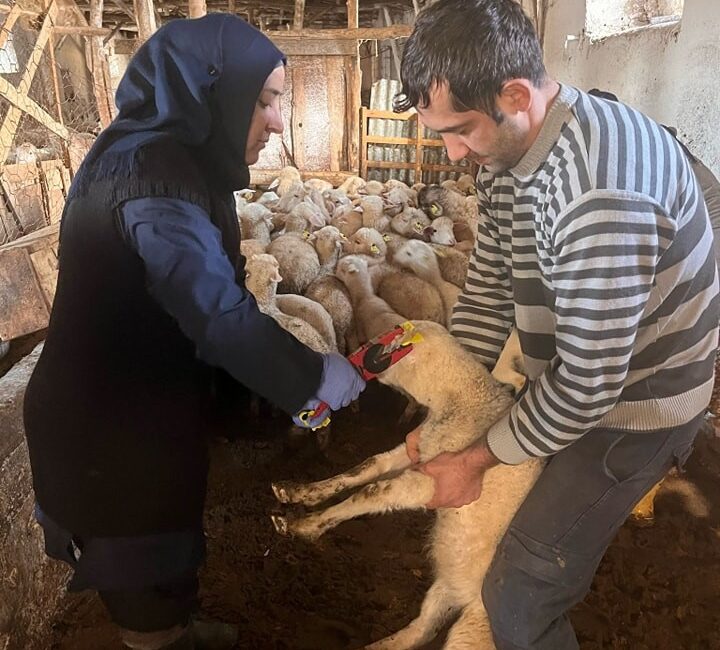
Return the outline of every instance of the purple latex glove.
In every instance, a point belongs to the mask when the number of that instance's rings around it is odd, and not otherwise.
[[[348,406],[353,401],[357,399],[366,386],[365,382],[353,365],[344,357],[337,353],[323,354],[323,370],[320,384],[315,395],[304,405],[301,411],[314,410],[320,402],[326,402],[332,411]],[[300,427],[313,428],[319,426],[330,413],[326,412],[320,416],[304,422],[299,418],[299,414],[293,416],[294,423]]]

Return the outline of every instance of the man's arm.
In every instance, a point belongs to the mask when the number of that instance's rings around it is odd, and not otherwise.
[[[500,245],[500,237],[497,225],[490,215],[488,197],[480,185],[478,191],[479,225],[475,247],[471,256],[465,286],[453,311],[451,322],[451,332],[463,345],[469,349],[490,369],[495,365],[514,322],[514,313],[512,291],[505,260]]]

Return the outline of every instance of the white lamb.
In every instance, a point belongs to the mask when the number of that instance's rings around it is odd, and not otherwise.
[[[440,217],[433,220],[431,224],[425,229],[424,233],[428,235],[430,242],[447,246],[455,246],[457,242],[454,229],[454,223],[449,217]]]
[[[273,240],[267,250],[268,253],[276,258],[280,266],[280,273],[283,278],[279,287],[280,293],[293,293],[302,295],[313,280],[317,277],[320,266],[318,257],[314,247],[306,240],[310,233],[302,232],[289,232]],[[288,219],[287,230],[288,225],[295,217],[291,215]]]
[[[420,207],[433,218],[445,216],[450,218],[454,221],[460,221],[465,223],[471,228],[473,235],[477,236],[478,226],[478,210],[476,196],[465,196],[459,193],[442,187],[438,185],[429,185],[419,192],[418,199]]]
[[[298,184],[302,185],[302,179],[299,171],[297,168],[286,166],[280,171],[279,175],[268,187],[269,190],[275,190],[278,195],[282,198],[288,191],[292,187]]]
[[[514,515],[541,472],[542,460],[532,460],[517,466],[500,465],[486,471],[482,494],[478,500],[462,508],[438,510],[430,541],[430,553],[434,568],[435,581],[427,592],[419,614],[408,626],[393,635],[367,646],[366,650],[410,650],[428,644],[446,623],[455,618],[444,646],[445,650],[490,650],[495,647],[481,595],[481,586],[498,543]],[[462,450],[482,436],[514,404],[510,392],[495,380],[481,363],[440,325],[418,321],[415,326],[423,338],[410,354],[383,373],[378,380],[411,396],[428,409],[427,418],[419,429],[419,452],[422,463],[443,452]],[[383,513],[395,510],[422,509],[435,492],[433,479],[413,468],[402,443],[393,450],[370,458],[350,471],[326,480],[308,484],[275,483],[273,489],[279,501],[314,506],[348,489],[365,486],[341,503],[299,518],[273,516],[273,523],[280,533],[315,539],[342,522],[362,515]]]
[[[390,219],[385,213],[385,203],[381,197],[372,195],[360,198],[357,208],[362,215],[362,223],[364,227],[373,228],[380,232],[384,232],[388,230],[390,225]]]
[[[349,176],[338,188],[347,194],[348,197],[353,198],[359,195],[360,191],[365,187],[366,181],[362,178],[358,176]]]
[[[431,246],[419,240],[408,240],[396,253],[394,257],[394,263],[413,272],[419,277],[431,283],[438,291],[442,299],[446,315],[445,326],[449,329],[453,308],[461,292],[460,288],[442,278],[436,255]]]
[[[244,206],[238,210],[238,215],[240,220],[242,240],[256,239],[266,245],[270,245],[270,233],[273,228],[272,217],[272,212],[265,206],[259,203],[252,203]]]

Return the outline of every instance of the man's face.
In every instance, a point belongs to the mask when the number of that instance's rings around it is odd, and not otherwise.
[[[251,165],[257,162],[261,151],[265,146],[272,133],[282,134],[283,128],[283,122],[280,104],[280,98],[284,89],[285,75],[284,65],[280,65],[269,75],[258,97],[254,110],[249,129],[245,153],[245,164]]]
[[[524,120],[502,110],[502,101],[498,101],[498,110],[504,120],[499,124],[490,116],[480,111],[472,110],[465,112],[458,112],[454,110],[447,84],[440,84],[431,89],[429,106],[417,108],[420,120],[427,127],[438,132],[442,136],[450,161],[459,161],[465,158],[480,165],[493,174],[498,174],[506,171],[517,164],[527,150],[528,128]]]

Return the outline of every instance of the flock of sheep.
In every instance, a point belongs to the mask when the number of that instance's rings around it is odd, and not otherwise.
[[[513,404],[512,390],[492,375],[512,376],[513,354],[503,354],[492,374],[448,332],[451,309],[463,285],[477,228],[477,211],[473,179],[466,175],[443,186],[408,186],[398,181],[378,182],[351,177],[337,189],[319,179],[302,182],[296,169],[285,169],[273,189],[249,204],[243,195],[238,197],[238,214],[242,229],[247,287],[255,296],[260,308],[306,344],[319,351],[347,351],[409,319],[422,337],[413,352],[380,375],[380,381],[398,390],[428,410],[420,429],[419,452],[423,462],[442,452],[461,450],[488,430]],[[464,508],[439,510],[430,541],[436,579],[426,595],[419,616],[400,631],[367,647],[372,650],[406,650],[424,645],[452,618],[456,618],[444,647],[448,650],[490,650],[494,645],[479,589],[496,547],[512,517],[541,471],[539,459],[516,467],[502,465],[487,471],[482,497]],[[363,487],[345,500],[302,516],[272,516],[277,532],[314,540],[343,521],[362,515],[402,509],[422,509],[433,495],[433,479],[412,469],[404,444],[374,457],[343,474],[313,484],[275,483],[272,487],[279,502],[315,507],[351,489]]]

